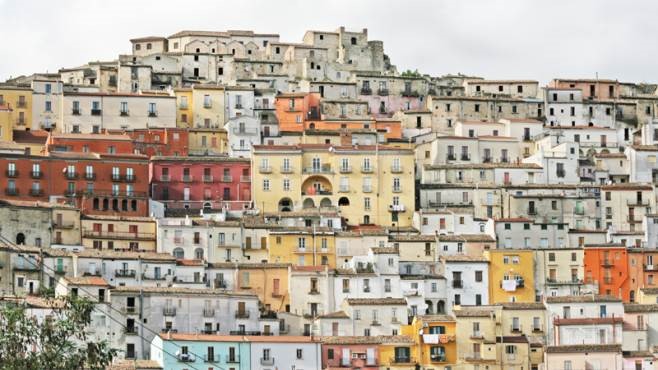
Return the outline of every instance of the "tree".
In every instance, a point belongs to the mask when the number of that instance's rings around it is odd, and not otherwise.
[[[401,76],[406,77],[421,77],[421,75],[418,70],[419,69],[415,69],[414,71],[409,70],[411,69],[406,69],[408,70],[402,72],[401,75]]]
[[[26,304],[18,302],[5,303],[0,308],[0,364],[1,369],[22,370],[39,370],[43,369],[64,370],[84,369],[101,370],[111,363],[117,352],[108,345],[106,341],[95,342],[88,339],[84,329],[90,324],[94,303],[87,299],[73,297],[57,298],[44,298],[52,308],[52,314],[44,319],[40,319],[29,315]]]

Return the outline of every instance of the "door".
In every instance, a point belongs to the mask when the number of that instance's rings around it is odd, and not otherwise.
[[[263,129],[263,136],[265,137],[269,137],[270,135],[270,127],[268,126],[264,126]]]

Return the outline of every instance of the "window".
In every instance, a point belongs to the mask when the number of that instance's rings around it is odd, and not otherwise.
[[[483,272],[481,271],[475,271],[475,281],[478,282],[482,282],[483,278]]]
[[[270,180],[268,179],[263,179],[263,191],[269,191],[270,189]]]

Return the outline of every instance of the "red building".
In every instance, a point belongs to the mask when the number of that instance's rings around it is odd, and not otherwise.
[[[196,208],[227,209],[236,210],[251,207],[250,160],[243,158],[233,158],[226,156],[204,156],[202,157],[152,157],[151,162],[151,175],[152,199],[165,203],[167,208]]]
[[[3,189],[0,197],[7,199],[57,201],[73,204],[80,208],[82,213],[111,215],[118,214],[125,216],[145,216],[149,214],[148,204],[149,172],[147,156],[132,154],[109,154],[66,152],[52,152],[45,156],[31,155],[24,150],[8,150],[0,154],[0,166],[3,170],[3,174],[0,178],[0,185]]]
[[[158,156],[188,156],[188,133],[186,129],[178,128],[152,128],[148,129],[137,129],[123,132],[132,139],[136,152],[143,154],[149,157]]]
[[[68,152],[91,153],[124,154],[133,154],[135,150],[131,137],[127,135],[93,134],[84,134],[72,133],[68,134],[56,133],[51,133],[46,143],[47,152]]]

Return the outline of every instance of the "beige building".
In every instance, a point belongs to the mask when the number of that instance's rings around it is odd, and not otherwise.
[[[470,80],[465,80],[463,84],[465,89],[465,94],[469,96],[505,96],[519,98],[536,98],[540,96],[538,81],[532,80],[494,80],[472,79]]]
[[[13,200],[1,200],[0,205],[0,219],[4,220],[0,231],[0,235],[7,240],[18,245],[27,245],[40,247],[61,246],[80,246],[80,213],[78,209],[64,204]]]
[[[3,132],[1,136],[5,138],[9,135],[9,141],[11,141],[11,130],[24,130],[31,127],[32,123],[32,89],[28,86],[0,84],[0,107],[5,106],[3,109],[8,111],[8,116],[6,121],[0,118],[0,122],[6,122],[8,128],[3,128]],[[0,112],[0,115],[4,113]]]
[[[124,250],[156,252],[156,224],[155,220],[149,217],[134,217],[91,215],[84,215],[81,220],[82,232],[82,243],[85,248],[92,249]]]
[[[625,183],[621,184],[606,185],[601,187],[601,204],[602,222],[608,228],[614,228],[614,232],[625,231],[638,231],[642,230],[642,221],[645,214],[651,214],[655,207],[655,196],[653,190],[653,186],[645,184],[634,184]]]
[[[192,105],[193,118],[192,122],[196,128],[223,128],[227,118],[225,99],[225,89],[221,86],[206,84],[199,84],[193,86],[192,98],[192,102],[188,103]]]

